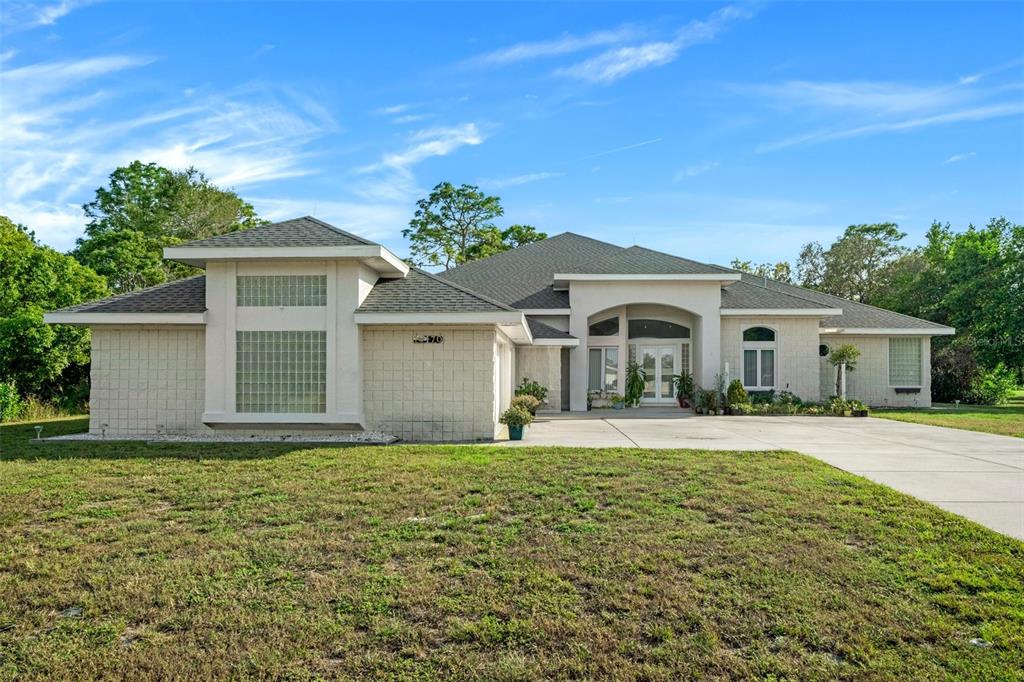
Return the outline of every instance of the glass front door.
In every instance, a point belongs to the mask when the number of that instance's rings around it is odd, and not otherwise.
[[[645,375],[645,384],[643,398],[643,403],[665,403],[674,401],[672,376],[676,373],[676,353],[675,348],[668,346],[641,346],[639,350],[640,363]]]

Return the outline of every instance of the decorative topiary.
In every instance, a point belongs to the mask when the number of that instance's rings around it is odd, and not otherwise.
[[[747,392],[743,386],[742,381],[738,379],[734,379],[729,384],[727,392],[727,403],[730,407],[737,405],[749,404],[750,400]]]
[[[535,415],[542,402],[533,395],[527,394],[521,394],[513,397],[510,403],[510,406],[516,406],[524,408],[532,414],[530,415]]]

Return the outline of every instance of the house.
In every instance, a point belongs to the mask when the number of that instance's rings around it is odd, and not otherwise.
[[[717,374],[741,378],[748,390],[788,390],[809,401],[834,394],[834,372],[825,359],[831,346],[850,342],[862,350],[858,368],[849,375],[848,394],[873,405],[930,405],[930,337],[954,333],[951,328],[825,294],[636,246],[625,248],[567,232],[435,275],[410,267],[384,247],[308,216],[165,248],[164,257],[204,269],[204,274],[46,314],[46,321],[92,328],[91,432],[109,435],[208,432],[222,428],[264,433],[375,428],[411,440],[492,440],[517,383],[526,376],[548,386],[547,410],[585,411],[589,391],[624,391],[626,363],[637,361],[648,374],[643,404],[672,404],[672,375],[691,372],[698,385],[711,386]]]

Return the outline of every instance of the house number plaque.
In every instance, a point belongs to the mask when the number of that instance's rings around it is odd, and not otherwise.
[[[441,335],[427,335],[419,334],[413,336],[413,342],[420,344],[442,344],[445,338]]]

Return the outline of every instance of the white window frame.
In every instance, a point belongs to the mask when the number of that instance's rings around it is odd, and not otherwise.
[[[886,367],[887,383],[889,388],[893,389],[900,388],[904,388],[919,389],[923,388],[925,373],[925,363],[924,340],[922,337],[894,337],[890,336],[887,340]],[[917,384],[909,383],[902,383],[896,384],[892,383],[891,368],[891,349],[893,340],[898,340],[902,341],[911,340],[915,340],[918,342],[919,354],[919,381]]]
[[[746,390],[751,391],[764,391],[775,390],[779,384],[779,330],[767,324],[749,324],[740,329],[740,340],[741,344],[740,353],[740,376]],[[769,386],[760,385],[761,375],[762,350],[773,350],[773,384]],[[756,350],[756,374],[758,385],[746,385],[746,350]],[[765,328],[771,330],[775,336],[775,341],[744,341],[743,336],[746,331],[753,328]]]
[[[587,373],[587,387],[588,392],[598,391],[605,392],[619,392],[619,377],[621,373],[621,366],[622,360],[618,345],[610,345],[608,346],[588,346],[587,351],[587,358],[588,362]],[[602,379],[602,386],[598,389],[590,388],[589,381],[591,374],[590,369],[591,351],[600,351],[600,375]],[[604,379],[606,375],[607,355],[609,350],[617,352],[617,360],[614,387],[609,389],[606,385]]]

